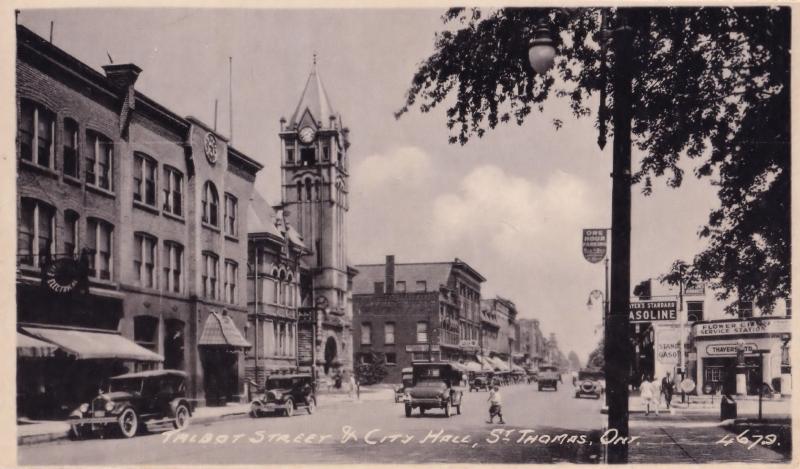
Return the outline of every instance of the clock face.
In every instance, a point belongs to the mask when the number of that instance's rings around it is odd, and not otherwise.
[[[215,164],[217,160],[217,140],[215,136],[211,133],[207,133],[204,140],[204,148],[205,154],[208,160],[211,164]]]
[[[300,140],[304,143],[309,143],[314,139],[315,133],[314,129],[310,127],[303,127],[299,132],[299,136]]]

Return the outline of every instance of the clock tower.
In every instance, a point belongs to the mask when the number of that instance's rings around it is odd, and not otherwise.
[[[349,208],[348,195],[349,190],[348,129],[343,126],[341,117],[334,109],[317,71],[316,58],[297,106],[289,120],[280,119],[282,206],[285,218],[300,235],[310,254],[304,257],[305,274],[301,278],[301,320],[298,324],[299,365],[315,364],[319,373],[330,374],[352,369],[352,333],[351,280],[356,271],[348,266],[347,255],[346,216]]]

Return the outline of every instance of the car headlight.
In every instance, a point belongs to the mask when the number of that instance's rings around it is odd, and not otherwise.
[[[83,413],[84,413],[88,412],[89,408],[89,407],[88,403],[84,403],[80,405],[79,410]]]
[[[115,406],[114,402],[110,401],[107,401],[105,405],[105,409],[107,412],[111,412],[114,408]]]

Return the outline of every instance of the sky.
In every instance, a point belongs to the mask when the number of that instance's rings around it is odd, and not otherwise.
[[[352,264],[381,263],[389,253],[400,263],[462,259],[488,279],[481,290],[484,298],[499,295],[516,302],[520,317],[539,318],[544,334],[555,333],[564,354],[574,350],[584,361],[602,335],[600,309],[586,307],[590,291],[604,287],[603,263],[591,264],[582,257],[581,229],[610,227],[611,145],[599,151],[592,119],[572,119],[566,103],[555,98],[546,103],[544,113],[532,113],[523,125],[505,124],[462,146],[449,144],[444,106],[425,114],[415,110],[396,120],[392,114],[400,108],[417,66],[433,52],[434,33],[442,28],[442,9],[265,9],[255,10],[123,9],[22,10],[18,22],[46,38],[54,20],[53,43],[97,70],[112,57],[115,63],[135,63],[143,69],[135,87],[180,115],[192,115],[213,126],[215,103],[218,99],[217,129],[230,137],[229,60],[232,56],[233,146],[265,165],[255,184],[272,203],[279,203],[279,119],[292,115],[317,53],[317,68],[333,106],[350,130],[350,168],[349,257]],[[717,202],[713,187],[690,176],[691,166],[680,190],[668,189],[663,180],[656,183],[653,196],[645,197],[633,188],[631,284],[662,274],[677,257],[688,260],[705,245],[696,234]],[[564,126],[556,131],[552,119],[563,118]]]

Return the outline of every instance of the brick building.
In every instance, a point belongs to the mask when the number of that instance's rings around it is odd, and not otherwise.
[[[540,328],[538,319],[521,318],[517,320],[520,330],[520,351],[525,357],[526,368],[531,369],[537,369],[543,360],[545,351],[545,340]]]
[[[400,383],[401,369],[408,366],[414,361],[439,360],[477,364],[477,347],[461,338],[466,336],[478,338],[472,327],[480,304],[480,287],[486,279],[466,263],[457,258],[451,262],[411,263],[399,264],[391,254],[384,264],[356,265],[359,275],[354,279],[353,294],[354,309],[353,324],[354,356],[357,361],[369,360],[374,352],[386,358],[388,373],[385,382]]]
[[[513,361],[513,354],[519,352],[518,332],[516,323],[517,309],[515,304],[511,300],[498,296],[494,298],[481,300],[482,333],[481,342],[482,355],[493,359],[497,367],[511,372]]]
[[[249,201],[260,164],[232,147],[227,140],[196,119],[181,117],[135,89],[140,69],[132,64],[107,65],[102,74],[23,27],[18,25],[17,67],[18,239],[17,266],[18,332],[49,344],[46,358],[18,348],[18,393],[21,409],[46,395],[59,395],[59,414],[96,391],[101,379],[116,373],[164,366],[188,372],[188,395],[202,403],[239,399],[244,366],[240,351],[250,346],[239,332],[246,324],[247,301],[244,290],[247,261],[246,213],[239,210],[240,201]]]

